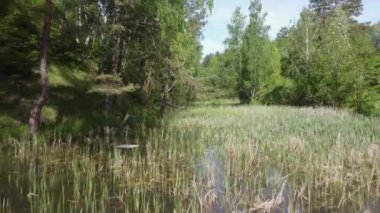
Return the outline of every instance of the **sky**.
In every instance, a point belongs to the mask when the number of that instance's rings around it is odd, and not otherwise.
[[[243,14],[248,15],[248,9],[250,0],[214,0],[214,7],[211,14],[208,19],[208,23],[205,27],[204,32],[204,38],[202,42],[203,46],[203,55],[216,52],[222,52],[224,48],[223,42],[228,35],[227,26],[230,22],[232,14],[236,7],[241,6]],[[274,39],[281,27],[290,26],[292,22],[294,22],[298,20],[299,15],[303,8],[308,6],[309,0],[261,0],[263,7],[263,11],[267,12],[266,24],[271,26],[269,33],[271,38]],[[363,0],[364,9],[362,15],[357,19],[361,22],[371,22],[375,23],[380,21],[380,0]]]

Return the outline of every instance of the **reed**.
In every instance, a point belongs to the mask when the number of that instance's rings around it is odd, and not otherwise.
[[[62,144],[50,145],[17,145],[11,159],[12,171],[8,171],[9,177],[8,187],[15,188],[18,199],[2,199],[1,204],[3,209],[15,210],[20,203],[32,212],[82,212],[211,212],[219,211],[232,212],[268,212],[278,209],[286,209],[290,211],[311,212],[316,210],[340,212],[353,211],[368,211],[380,204],[380,117],[366,117],[345,111],[326,108],[300,108],[273,106],[244,106],[199,104],[186,110],[170,114],[162,123],[161,128],[145,129],[143,138],[133,141],[141,147],[134,150],[125,151],[102,146],[95,151],[91,146],[84,146]]]

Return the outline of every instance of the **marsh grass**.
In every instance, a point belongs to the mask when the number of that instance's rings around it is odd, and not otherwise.
[[[61,144],[51,145],[30,145],[14,143],[14,151],[8,159],[11,169],[6,172],[8,177],[3,198],[0,202],[2,210],[15,211],[20,204],[32,212],[76,212],[213,212],[217,211],[234,212],[269,212],[281,209],[302,212],[355,212],[373,211],[380,202],[380,119],[376,117],[365,117],[344,111],[322,108],[305,108],[254,106],[243,106],[208,104],[198,104],[184,111],[171,114],[164,120],[160,128],[145,130],[143,139],[137,139],[133,142],[141,146],[136,150],[118,150],[108,146],[96,147]],[[17,194],[10,197],[10,191]]]

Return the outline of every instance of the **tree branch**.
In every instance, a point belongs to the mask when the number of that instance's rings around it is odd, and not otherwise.
[[[180,107],[166,102],[165,103],[167,106],[181,110],[184,110],[186,108],[184,107]]]

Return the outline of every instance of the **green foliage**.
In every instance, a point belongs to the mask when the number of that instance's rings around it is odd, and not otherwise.
[[[376,49],[372,42],[371,27],[363,24],[352,27],[351,32],[351,44],[355,47],[355,51],[353,51],[354,57],[352,61],[352,69],[354,73],[353,90],[348,100],[348,105],[356,110],[356,111],[367,114],[379,114],[380,110],[379,106],[377,106],[378,100],[380,100],[380,92],[379,88],[380,82],[380,71],[379,67],[380,63],[380,58],[376,51]]]
[[[0,75],[10,75],[15,74],[30,75],[32,71],[32,67],[35,66],[38,56],[38,49],[39,51],[38,40],[39,28],[37,27],[40,19],[37,13],[32,10],[34,4],[29,1],[24,2],[16,1],[11,3],[7,1],[5,3],[5,9],[12,12],[5,13],[1,16],[0,27]],[[3,8],[3,2],[1,7]]]
[[[380,22],[376,24],[373,27],[373,32],[372,37],[374,44],[378,51],[380,51]]]
[[[353,77],[352,79],[353,73],[351,68],[352,56],[352,47],[349,38],[349,23],[346,14],[341,10],[334,10],[326,19],[323,27],[324,27],[320,34],[319,48],[318,49],[315,56],[312,73],[318,80],[316,87],[317,90],[315,94],[317,103],[341,107],[344,103],[350,93]]]
[[[150,0],[146,1],[92,0],[85,1],[69,0],[54,0],[54,8],[44,8],[41,0],[20,1],[3,1],[0,11],[0,75],[27,74],[20,78],[31,83],[33,87],[32,92],[37,93],[37,81],[32,70],[38,65],[39,49],[43,16],[45,12],[51,13],[53,18],[51,27],[48,62],[55,65],[49,67],[51,92],[47,109],[43,111],[50,123],[43,122],[42,128],[46,124],[49,130],[52,125],[66,133],[85,131],[91,128],[101,128],[105,120],[110,121],[109,125],[119,128],[120,124],[137,127],[146,120],[150,123],[159,116],[160,107],[173,106],[184,106],[194,99],[198,84],[194,77],[199,72],[202,48],[200,42],[202,29],[213,4],[213,0]],[[74,105],[65,107],[82,109],[82,106],[95,105],[96,109],[93,113],[82,112],[82,117],[74,110],[61,110],[60,106],[56,116],[51,113],[50,103],[65,103],[62,99]],[[127,112],[133,115],[126,125],[123,120]],[[78,93],[81,100],[74,103],[73,90]],[[22,110],[26,112],[33,102],[29,100]],[[103,104],[109,97],[113,99],[112,103]],[[93,121],[94,116],[98,118],[99,122]],[[58,97],[57,90],[62,93]],[[95,125],[88,125],[90,121]],[[23,122],[28,120],[24,117]]]
[[[4,17],[2,16],[7,15],[13,2],[11,1],[13,0],[3,0],[2,3],[2,7],[0,9],[0,17]]]
[[[249,103],[253,101],[266,104],[319,105],[338,107],[348,107],[364,114],[378,114],[380,97],[379,82],[379,29],[378,24],[372,25],[358,23],[351,18],[360,14],[362,7],[361,1],[310,1],[311,10],[305,9],[301,12],[299,21],[293,26],[281,29],[275,41],[271,42],[268,37],[268,27],[264,23],[266,14],[262,13],[260,1],[251,1],[249,23],[245,28],[244,22],[245,18],[240,12],[240,8],[236,9],[228,26],[229,37],[225,40],[226,50],[222,53],[206,56],[203,62],[203,70],[198,76],[204,86],[202,97],[213,97],[218,98],[235,96],[239,97],[241,103]],[[235,92],[230,92],[231,88],[235,88]],[[220,94],[231,94],[226,96]]]
[[[141,124],[153,124],[167,109],[181,108],[197,98],[228,98],[239,97],[241,103],[259,102],[266,104],[321,105],[340,107],[348,107],[365,114],[379,114],[379,75],[380,53],[379,24],[362,24],[352,19],[362,11],[362,0],[340,1],[310,1],[310,10],[305,9],[296,24],[280,31],[275,41],[270,41],[261,2],[257,0],[252,0],[249,9],[248,24],[240,8],[236,9],[227,28],[229,35],[224,42],[226,51],[206,56],[201,65],[202,55],[202,31],[213,4],[212,0],[150,0],[146,1],[92,0],[85,1],[69,0],[54,0],[54,8],[44,8],[42,0],[13,1],[5,0],[0,9],[0,75],[6,77],[0,88],[0,95],[3,101],[2,108],[7,109],[17,108],[11,114],[18,121],[26,124],[29,109],[33,103],[32,99],[38,92],[38,80],[34,71],[38,64],[39,48],[44,12],[53,14],[49,52],[51,97],[44,112],[45,121],[41,127],[48,131],[63,124],[59,129],[68,133],[86,131],[92,128],[99,128],[107,122],[118,128],[127,112],[133,115],[126,125],[137,127]],[[113,100],[109,105],[105,103],[111,96]],[[82,109],[90,109],[94,112],[86,112]],[[64,104],[66,109],[57,105]]]
[[[301,17],[297,24],[278,36],[276,43],[280,49],[281,55],[281,75],[292,82],[284,90],[288,92],[279,93],[285,95],[281,99],[288,103],[298,105],[325,105],[339,107],[351,107],[357,111],[365,114],[376,113],[376,102],[379,92],[375,85],[378,85],[378,71],[375,67],[377,55],[373,41],[372,27],[367,25],[354,22],[351,21],[343,9],[332,9],[325,13],[323,19],[316,19],[316,14],[311,11],[305,10],[301,13]]]
[[[237,8],[234,12],[231,20],[231,24],[227,25],[229,36],[224,42],[227,47],[224,56],[224,75],[223,82],[225,82],[226,86],[230,91],[235,90],[238,86],[236,82],[241,71],[242,67],[242,54],[241,50],[243,43],[243,39],[245,27],[245,21],[246,17],[241,13],[241,8]]]
[[[197,92],[198,98],[203,100],[225,98],[232,98],[235,94],[235,90],[236,72],[230,69],[231,67],[227,64],[229,59],[226,53],[222,54],[217,53],[208,55],[204,58],[201,71],[198,73],[197,78],[201,85],[201,90]]]
[[[250,103],[253,98],[257,101],[268,103],[272,103],[267,94],[282,86],[281,65],[280,61],[281,57],[279,50],[273,43],[269,41],[268,31],[269,27],[264,24],[266,14],[262,14],[261,1],[252,1],[250,8],[250,23],[245,27],[245,17],[241,12],[241,8],[236,8],[231,19],[231,24],[227,25],[229,36],[224,42],[227,48],[224,53],[206,56],[203,62],[203,71],[198,75],[205,86],[205,92],[215,98],[225,98],[237,95],[242,103]]]
[[[269,27],[264,24],[266,14],[262,13],[261,1],[256,0],[251,2],[250,8],[250,21],[244,33],[241,50],[242,58],[242,64],[241,69],[238,74],[238,81],[237,89],[241,103],[249,103],[253,97],[257,100],[261,100],[265,93],[272,89],[269,87],[275,86],[276,80],[278,80],[280,69],[279,63],[280,58],[277,49],[273,47],[269,39],[268,33]]]

